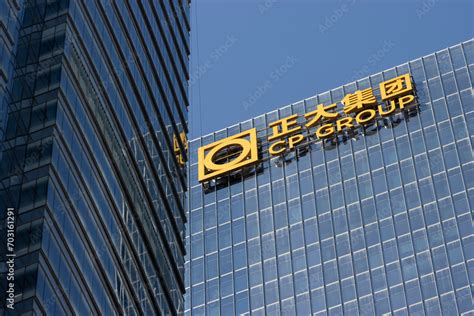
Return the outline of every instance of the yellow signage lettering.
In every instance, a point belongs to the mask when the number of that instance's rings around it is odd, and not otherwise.
[[[406,94],[412,90],[412,86],[411,77],[409,73],[397,77],[384,82],[380,83],[379,88],[380,86],[381,99],[384,101]]]
[[[356,119],[357,123],[361,125],[365,125],[369,123],[373,120],[374,120],[376,115],[376,111],[372,109],[368,109],[360,112],[356,115]]]
[[[414,84],[410,74],[407,73],[385,81],[379,84],[379,96],[372,87],[346,94],[340,101],[328,105],[318,104],[315,109],[300,115],[294,114],[268,124],[269,134],[267,138],[270,143],[266,157],[260,157],[263,159],[283,154],[304,144],[306,138],[308,144],[314,142],[314,137],[310,137],[314,127],[316,137],[321,140],[336,137],[340,133],[371,124],[377,120],[388,117],[404,109],[416,99],[413,93]],[[246,131],[198,148],[198,173],[199,181],[203,182],[223,176],[231,174],[236,170],[259,163],[259,150],[256,127]],[[187,148],[185,134],[183,133],[174,137],[173,141],[174,153],[180,165],[185,165]],[[179,146],[179,136],[184,146]],[[344,106],[338,110],[340,102]],[[300,119],[306,122],[297,122]]]
[[[353,127],[353,118],[351,117],[345,117],[337,121],[336,122],[336,129],[338,133],[341,132],[343,127],[348,128],[348,129]]]
[[[396,108],[395,104],[396,103],[392,100],[391,99],[389,108],[385,110],[384,109],[381,105],[378,106],[378,110],[379,114],[383,117],[386,117],[390,115],[394,112]]]
[[[301,130],[301,125],[300,127],[297,123],[297,119],[298,115],[294,114],[283,119],[273,122],[268,126],[273,129],[272,130],[272,135],[268,137],[268,140],[271,141],[276,139],[298,131]]]
[[[300,134],[292,136],[288,139],[289,148],[292,149],[298,144],[302,142],[304,138],[304,136]]]
[[[366,108],[370,108],[376,105],[377,101],[375,97],[371,88],[367,88],[369,89],[359,90],[352,94],[347,94],[341,102],[345,105],[343,110],[345,114],[349,114],[358,112]]]
[[[399,103],[399,105],[400,109],[404,109],[405,105],[407,105],[414,101],[414,96],[412,95],[407,95],[398,99]]]
[[[270,145],[269,149],[269,153],[272,155],[278,155],[284,152],[285,150],[285,146],[284,148],[285,142],[286,141],[281,140],[280,141],[274,142],[274,143]]]
[[[328,138],[334,134],[335,130],[333,125],[331,124],[325,124],[321,126],[316,130],[316,136],[321,139]]]
[[[309,112],[304,115],[306,119],[312,118],[312,119],[304,125],[308,128],[310,128],[315,126],[323,119],[333,119],[338,117],[340,113],[334,112],[329,112],[329,110],[336,109],[337,105],[338,104],[334,103],[325,107],[324,104],[319,104],[316,109],[316,110]]]

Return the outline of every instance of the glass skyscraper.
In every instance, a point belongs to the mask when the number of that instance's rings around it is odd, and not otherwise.
[[[208,135],[190,142],[189,180],[189,226],[186,235],[187,244],[185,314],[200,315],[311,315],[380,315],[388,313],[395,315],[473,315],[472,288],[474,280],[474,237],[472,225],[472,212],[474,204],[474,165],[472,151],[474,128],[474,39],[462,43]],[[405,108],[393,117],[379,119],[363,132],[339,138],[339,144],[330,139],[311,141],[299,149],[265,159],[262,155],[272,133],[285,131],[272,128],[273,122],[295,115],[299,122],[318,105],[340,104],[346,95],[372,88],[377,99],[382,97],[377,87],[382,83],[406,74],[410,75],[416,100],[414,106]],[[255,160],[253,165],[201,181],[205,170],[200,167],[203,157],[198,158],[207,146],[241,133],[251,135],[255,130],[260,158],[238,152],[237,147],[249,154],[253,149],[232,140],[235,148],[226,153]],[[212,158],[204,162],[218,170],[223,166]],[[224,147],[214,147],[215,156]],[[285,127],[296,129],[294,123]]]
[[[24,315],[173,315],[183,311],[185,238],[186,144],[188,99],[189,1],[138,1],[0,0],[0,90],[1,136],[0,207],[2,215],[0,229],[0,314]]]

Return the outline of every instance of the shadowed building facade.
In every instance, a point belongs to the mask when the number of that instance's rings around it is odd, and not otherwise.
[[[186,235],[187,242],[185,314],[200,315],[295,315],[386,314],[466,315],[473,312],[471,290],[474,279],[472,212],[474,204],[474,164],[472,154],[474,123],[473,81],[474,77],[474,39],[462,43],[208,135],[190,142],[189,180],[189,226]],[[356,119],[361,128],[351,127],[358,106],[375,106],[387,98],[386,94],[402,88],[396,84],[382,91],[382,85],[400,76],[406,79],[412,94],[403,96],[394,104],[401,108],[392,115],[387,101],[380,117],[372,118],[370,109],[363,115],[357,114]],[[336,122],[329,121],[343,106],[346,117]],[[323,122],[329,125],[315,131]],[[411,104],[402,106],[402,98]],[[312,136],[297,136],[305,132]]]
[[[0,230],[0,313],[16,315],[31,312],[35,315],[144,315],[177,314],[183,310],[185,236],[186,144],[188,101],[189,1],[134,1],[0,0],[1,16],[0,70],[1,141],[0,200],[2,219]],[[13,228],[14,242],[7,247],[6,237],[10,229],[10,220]],[[9,302],[12,285],[15,304]],[[12,268],[15,281],[9,281],[8,276]],[[12,219],[7,217],[8,208],[13,212]],[[14,256],[13,268],[10,260]]]

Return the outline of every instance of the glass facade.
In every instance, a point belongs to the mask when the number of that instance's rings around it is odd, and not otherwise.
[[[6,112],[8,101],[7,97],[9,88],[11,85],[11,81],[14,65],[14,55],[18,41],[18,36],[22,13],[23,3],[17,0],[13,1],[2,0],[0,3],[0,79],[0,139],[2,139],[5,128]]]
[[[474,38],[465,42],[222,130],[190,142],[189,180],[189,226],[186,235],[187,244],[185,314],[232,315],[310,315],[369,315],[391,313],[395,315],[465,315],[473,313],[472,292],[474,277],[474,237],[472,225],[472,212],[474,204],[474,163],[472,155],[474,124],[473,82],[474,78]],[[256,127],[258,139],[265,140],[270,133],[269,124],[293,114],[302,115],[314,110],[316,105],[337,103],[349,93],[376,86],[380,83],[410,72],[416,91],[417,111],[398,113],[399,123],[386,126],[383,120],[377,122],[370,133],[357,139],[349,138],[335,146],[319,141],[310,144],[308,152],[289,153],[285,156],[264,161],[243,176],[237,172],[231,177],[225,176],[208,186],[198,183],[198,147]]]
[[[7,33],[0,27],[1,92],[0,99],[4,116],[1,142],[0,205],[2,217],[0,228],[0,313],[16,315],[27,313],[31,315],[173,315],[184,311],[185,193],[187,189],[186,151],[187,115],[188,110],[189,1],[138,1],[0,0],[1,22],[7,25]],[[6,237],[8,233],[7,208],[14,210],[14,310],[7,306],[8,274],[10,267]]]

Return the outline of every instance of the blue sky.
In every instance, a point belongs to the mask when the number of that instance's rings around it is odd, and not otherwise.
[[[473,37],[474,31],[473,13],[474,0],[343,0],[192,0],[190,86],[190,140],[306,98],[466,40]]]

